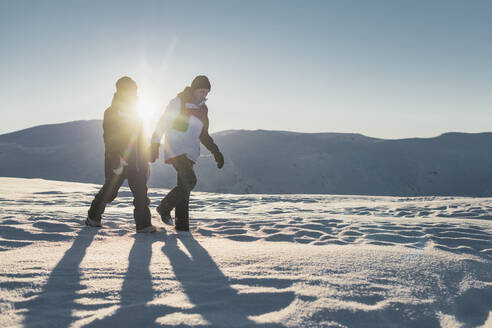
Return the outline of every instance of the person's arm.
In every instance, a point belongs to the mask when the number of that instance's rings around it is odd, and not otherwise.
[[[163,136],[169,128],[172,120],[176,113],[179,112],[180,106],[180,98],[176,98],[171,100],[164,111],[159,120],[152,136],[151,143],[160,143]]]
[[[152,135],[151,142],[151,143],[155,143],[160,144],[162,138],[165,133],[167,125],[167,114],[166,116],[167,107],[163,114],[160,118]]]
[[[125,128],[121,125],[121,121],[118,116],[116,111],[111,110],[111,109],[106,110],[104,114],[103,127],[103,137],[105,146],[105,150],[108,161],[109,169],[114,171],[116,169],[121,165],[121,157],[124,151],[125,147],[124,140],[127,139],[125,135],[126,133]]]
[[[177,111],[179,112],[180,102],[179,98],[174,98],[176,99],[171,100],[161,116],[152,135],[151,141],[150,152],[150,162],[154,162],[159,156],[159,149],[161,140],[163,136],[169,128],[170,126],[173,114]]]
[[[137,137],[140,129],[140,123],[139,118],[132,115],[123,113],[115,110],[107,109],[104,115],[103,128],[105,146],[113,152],[119,152],[121,153],[130,146],[131,140]]]
[[[110,109],[106,110],[104,114],[103,127],[103,136],[106,149],[108,152],[113,153],[121,150],[122,146],[121,143],[122,135],[124,132],[117,119],[116,112],[112,111],[110,107]]]
[[[213,139],[208,132],[209,126],[208,111],[208,107],[203,104],[205,113],[204,113],[202,121],[203,123],[203,127],[202,131],[200,135],[200,140],[203,145],[213,154],[215,159],[217,163],[218,168],[222,168],[224,164],[224,160],[223,156],[218,147],[215,143]]]

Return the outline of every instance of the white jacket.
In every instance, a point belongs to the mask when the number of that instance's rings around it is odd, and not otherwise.
[[[176,130],[173,125],[181,110],[181,99],[177,97],[170,101],[159,121],[152,137],[152,143],[160,143],[163,135],[165,135],[164,150],[164,159],[168,164],[170,159],[185,154],[191,161],[196,162],[200,154],[200,136],[204,127],[204,122],[194,115],[190,115],[187,129],[183,131]],[[201,112],[198,116],[207,116],[207,106],[198,106],[188,103],[184,105],[188,108],[193,108],[193,112]]]

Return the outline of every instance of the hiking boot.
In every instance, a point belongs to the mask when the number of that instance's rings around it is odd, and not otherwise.
[[[85,225],[93,227],[102,227],[101,222],[102,221],[93,219],[89,216],[88,216],[85,222]]]
[[[172,225],[173,223],[171,215],[171,210],[168,210],[164,208],[159,205],[156,209],[157,212],[160,216],[163,223],[168,225]]]
[[[189,231],[189,219],[187,218],[176,218],[175,221],[175,229],[179,231]]]
[[[156,232],[158,231],[155,226],[151,225],[148,226],[144,228],[138,229],[137,228],[137,233],[151,233]]]

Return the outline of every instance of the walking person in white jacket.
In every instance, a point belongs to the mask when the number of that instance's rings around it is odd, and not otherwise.
[[[177,184],[162,200],[157,210],[163,222],[167,224],[172,224],[171,211],[175,208],[175,224],[176,230],[189,231],[189,201],[190,193],[197,181],[193,168],[200,154],[200,142],[213,154],[219,169],[224,166],[224,158],[208,132],[209,123],[208,116],[208,109],[205,104],[207,96],[211,89],[211,84],[206,76],[198,75],[192,82],[191,86],[186,88],[173,99],[169,103],[159,121],[152,137],[150,162],[154,162],[159,156],[159,148],[161,139],[165,134],[164,153],[164,161],[173,166],[177,172]]]

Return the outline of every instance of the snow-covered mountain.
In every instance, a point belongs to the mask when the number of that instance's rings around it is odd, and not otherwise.
[[[315,193],[411,196],[425,195],[492,196],[492,133],[469,134],[465,133],[447,133],[435,138],[419,138],[395,140],[375,139],[358,134],[336,133],[298,133],[282,131],[255,131],[231,130],[213,134],[214,139],[225,155],[226,165],[222,170],[218,170],[213,159],[205,148],[195,168],[199,179],[196,189],[202,191],[236,193]],[[33,177],[59,180],[98,183],[103,183],[103,157],[102,126],[101,121],[93,120],[39,126],[0,136],[0,176],[13,177]],[[175,171],[161,160],[153,165],[149,185],[156,187],[172,187],[175,183]]]

